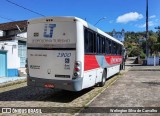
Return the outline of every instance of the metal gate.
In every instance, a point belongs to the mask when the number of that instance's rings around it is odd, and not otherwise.
[[[8,76],[7,75],[7,52],[5,51],[0,51],[0,77]]]

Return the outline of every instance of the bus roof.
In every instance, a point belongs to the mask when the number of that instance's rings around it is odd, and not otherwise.
[[[80,18],[72,16],[55,16],[51,17],[46,17],[34,19],[28,20],[28,22],[32,24],[35,23],[42,22],[46,22],[47,18],[48,20],[52,19],[54,21],[73,21],[73,20],[81,22],[84,26],[92,30],[93,30],[98,33],[105,36],[114,41],[122,45],[123,45],[123,43],[113,37],[106,33],[94,26],[90,24],[84,20]]]

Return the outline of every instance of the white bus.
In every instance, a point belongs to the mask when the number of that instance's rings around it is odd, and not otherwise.
[[[123,62],[123,44],[119,41],[97,28],[89,24],[85,21],[79,18],[75,17],[47,17],[43,18],[35,19],[28,21],[28,30],[27,53],[28,59],[27,63],[28,73],[27,82],[28,86],[36,86],[48,88],[55,88],[72,91],[79,91],[93,86],[98,84],[102,87],[105,83],[106,79],[119,72],[122,66]]]

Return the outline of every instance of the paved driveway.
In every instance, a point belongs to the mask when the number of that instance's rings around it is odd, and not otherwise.
[[[88,109],[90,109],[89,113],[90,112],[102,112],[97,115],[106,115],[106,114],[102,114],[106,112],[111,112],[109,108],[108,110],[108,107],[116,107],[112,109],[114,109],[118,108],[121,109],[121,107],[128,107],[123,109],[125,109],[125,111],[129,107],[132,109],[138,109],[134,107],[141,107],[141,111],[143,106],[145,110],[146,107],[159,107],[159,110],[157,111],[160,111],[160,71],[159,69],[160,67],[155,67],[137,66],[133,66],[125,75],[120,78],[108,88],[90,104]],[[108,115],[127,115],[125,116],[132,115],[136,115],[138,114],[136,113],[126,113],[122,114],[120,113],[118,114],[112,113],[107,114]],[[138,115],[143,115],[141,116],[148,115],[153,115],[160,116],[160,112],[159,114],[157,113],[139,113]],[[91,115],[93,114],[85,113],[85,115]],[[98,107],[106,107],[104,108],[96,108]],[[82,112],[86,112],[87,110],[83,110]],[[89,108],[91,107],[96,107],[92,109]],[[152,111],[155,112],[157,112],[153,109]],[[84,113],[83,113],[79,115],[84,115]],[[148,109],[151,110],[151,108]],[[99,109],[100,111],[97,110]]]

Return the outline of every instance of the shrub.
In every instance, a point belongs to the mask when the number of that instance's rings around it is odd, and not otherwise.
[[[140,58],[143,59],[145,59],[146,55],[143,51],[142,49],[140,53]]]
[[[142,49],[138,48],[140,47],[136,47],[134,48],[133,48],[129,54],[129,57],[135,57],[136,55],[136,57],[140,55],[140,58],[144,59],[146,55],[145,54]]]

